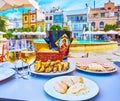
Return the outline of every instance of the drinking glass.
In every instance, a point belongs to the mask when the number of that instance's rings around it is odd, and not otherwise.
[[[27,79],[28,78],[29,78],[30,63],[31,65],[35,60],[36,56],[34,55],[36,55],[34,49],[33,42],[31,40],[27,40],[26,43],[26,50],[21,50],[21,59],[24,63],[28,65],[27,67],[29,67],[26,69],[26,73],[25,71],[24,75]]]
[[[14,40],[10,41],[10,43],[8,47],[7,45],[8,50],[9,51],[7,51],[5,56],[8,61],[14,65],[14,70],[15,68],[16,73],[15,77],[18,78],[20,76],[18,72],[18,68],[16,67],[16,63],[19,59],[20,61],[20,54],[21,50],[15,47],[19,44],[15,41],[17,40],[12,41]]]

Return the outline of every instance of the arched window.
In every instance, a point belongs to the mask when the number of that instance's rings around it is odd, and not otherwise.
[[[111,10],[111,7],[108,7],[108,10]]]
[[[99,25],[100,28],[104,28],[104,22],[102,20]]]
[[[118,27],[119,29],[120,27],[120,21],[117,21],[116,23]]]
[[[25,21],[27,21],[27,16],[25,16]]]
[[[48,20],[48,16],[46,16],[46,20]]]
[[[51,15],[49,19],[52,20],[52,16]]]
[[[35,19],[35,16],[33,14],[32,16],[32,21],[36,20]]]
[[[95,28],[95,22],[92,22],[91,25],[92,26]]]

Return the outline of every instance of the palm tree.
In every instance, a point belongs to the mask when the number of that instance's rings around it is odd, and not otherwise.
[[[0,19],[0,31],[6,31],[5,26],[5,21],[1,19],[1,16]]]

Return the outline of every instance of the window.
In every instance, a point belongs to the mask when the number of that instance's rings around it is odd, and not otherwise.
[[[54,15],[53,18],[53,22],[56,23],[63,23],[63,15],[61,14],[57,15]]]
[[[83,16],[81,16],[80,19],[81,22],[83,20]]]
[[[68,21],[71,21],[71,17],[68,17]]]
[[[48,20],[48,16],[46,16],[46,20]]]
[[[72,16],[71,19],[71,21],[75,21],[75,16]]]
[[[27,21],[27,16],[25,16],[25,21]]]
[[[118,12],[114,12],[114,16],[118,16]]]
[[[78,25],[74,25],[74,30],[78,30],[79,28],[79,26]]]
[[[101,13],[101,17],[105,17],[105,13]]]
[[[104,22],[101,21],[99,25],[100,25],[100,28],[104,28]]]
[[[92,15],[94,16],[95,19],[98,15],[99,14],[97,14]]]
[[[35,18],[33,14],[32,17],[32,21],[36,20],[33,18]]]
[[[120,21],[116,21],[118,22],[116,23],[119,29],[120,27]]]
[[[76,21],[79,21],[79,16],[76,16]]]
[[[111,10],[110,6],[109,8],[108,6],[108,10]]]
[[[92,22],[91,25],[92,26],[95,28],[95,22]]]
[[[52,20],[52,16],[50,16],[50,20]]]
[[[83,24],[83,29],[86,28],[86,24]]]
[[[74,38],[77,38],[78,37],[78,33],[74,33]]]
[[[83,16],[83,21],[87,21],[87,17],[85,16]]]

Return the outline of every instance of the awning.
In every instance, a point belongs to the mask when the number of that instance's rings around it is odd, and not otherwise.
[[[0,11],[2,11],[14,8],[20,8],[31,7],[35,8],[39,10],[39,6],[37,2],[34,0],[0,0]]]

